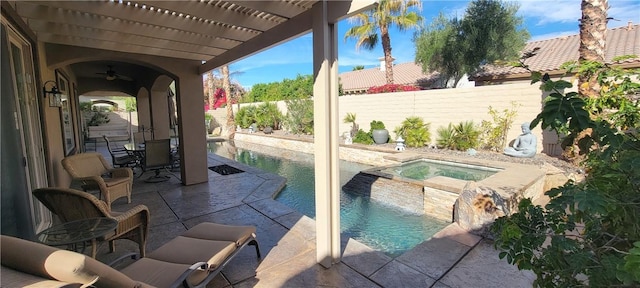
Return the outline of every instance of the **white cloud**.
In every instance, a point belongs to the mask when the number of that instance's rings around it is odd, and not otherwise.
[[[521,0],[517,1],[520,5],[519,14],[525,17],[535,19],[536,25],[543,25],[551,23],[560,23],[577,22],[581,15],[580,6],[580,1],[542,1]]]
[[[519,13],[525,17],[535,19],[536,25],[542,25],[556,23],[569,23],[573,22],[577,24],[581,16],[581,12],[580,1],[572,0],[543,1],[527,0],[516,0],[520,5]],[[609,5],[608,16],[624,21],[625,26],[627,20],[636,21],[640,21],[640,4],[635,0],[610,0]],[[620,26],[610,22],[610,25]]]

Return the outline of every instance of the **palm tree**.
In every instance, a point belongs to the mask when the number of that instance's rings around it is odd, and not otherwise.
[[[401,31],[406,29],[418,27],[423,18],[415,11],[409,11],[410,6],[420,9],[421,5],[421,1],[411,0],[381,0],[374,9],[355,15],[349,19],[357,24],[349,29],[345,34],[345,39],[350,38],[357,38],[356,47],[357,49],[362,46],[369,50],[373,50],[379,41],[378,34],[378,29],[380,32],[385,64],[386,80],[387,84],[393,84],[393,60],[391,50],[391,42],[389,34],[389,27],[394,25]]]
[[[226,128],[224,133],[226,133],[228,139],[234,139],[235,135],[235,122],[232,105],[232,101],[231,100],[233,95],[231,90],[230,79],[229,66],[225,65],[221,67],[223,85],[222,85],[225,92],[226,100],[226,105],[227,119]]]
[[[589,61],[604,62],[605,58],[605,45],[607,25],[607,11],[609,7],[608,0],[581,0],[581,6],[582,16],[579,23],[580,31],[579,61]],[[597,82],[597,72],[592,75],[579,76],[578,85],[579,93],[586,97],[597,97],[599,94],[599,88]]]

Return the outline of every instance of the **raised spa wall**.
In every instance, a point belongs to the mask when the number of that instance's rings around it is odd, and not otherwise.
[[[400,152],[387,148],[382,148],[371,145],[352,144],[348,145],[341,144],[339,151],[341,160],[366,164],[378,167],[398,165],[401,163],[422,158],[496,168],[502,169],[495,174],[478,182],[468,181],[439,176],[422,181],[402,178],[380,172],[379,168],[359,173],[344,186],[345,191],[367,194],[373,199],[419,214],[423,213],[444,220],[457,222],[464,228],[471,231],[481,229],[494,219],[505,214],[509,214],[517,210],[517,204],[520,199],[531,198],[535,204],[544,204],[547,200],[543,193],[551,187],[547,180],[548,176],[557,177],[557,172],[552,172],[546,167],[477,159],[472,157],[455,157],[432,153],[422,153]],[[250,149],[241,145],[252,146],[256,144],[277,148],[273,152],[277,156],[287,158],[287,154],[285,149],[313,154],[314,146],[310,139],[294,136],[281,136],[261,135],[261,133],[235,133],[236,147]]]

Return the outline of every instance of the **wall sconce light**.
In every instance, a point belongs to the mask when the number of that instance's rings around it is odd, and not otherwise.
[[[49,101],[49,106],[52,107],[60,107],[62,106],[61,99],[61,94],[59,90],[56,85],[56,82],[52,80],[48,80],[50,81],[46,81],[43,85],[43,92],[44,98],[47,98],[47,94],[50,94]],[[47,90],[47,84],[50,84],[48,83],[52,83],[51,88],[50,90]]]

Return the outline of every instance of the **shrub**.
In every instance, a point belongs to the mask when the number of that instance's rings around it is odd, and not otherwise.
[[[394,92],[412,91],[416,91],[420,90],[420,88],[416,86],[409,85],[395,84],[384,84],[386,85],[378,86],[374,86],[370,88],[367,90],[367,94],[387,93]]]
[[[256,122],[256,117],[257,107],[255,106],[245,106],[241,108],[240,108],[236,114],[235,117],[236,123],[242,128],[249,128],[249,127],[252,123]]]
[[[111,122],[110,121],[110,120],[107,113],[99,111],[94,111],[93,114],[87,123],[88,126],[97,126]]]
[[[354,144],[355,143],[365,144],[369,145],[374,143],[373,138],[370,131],[369,133],[368,133],[361,129],[359,129],[355,135],[352,140]]]
[[[295,99],[293,100],[287,100],[286,103],[288,112],[287,116],[283,119],[283,126],[293,134],[313,134],[314,116],[313,104],[313,100],[309,99]]]
[[[540,124],[542,129],[551,129],[564,135],[563,148],[578,144],[579,151],[587,155],[582,165],[588,172],[582,182],[570,182],[545,193],[550,199],[546,206],[534,205],[530,199],[523,199],[518,206],[518,211],[497,219],[491,228],[496,237],[495,246],[500,250],[499,257],[523,269],[532,270],[537,276],[533,286],[544,287],[637,287],[640,283],[640,164],[640,140],[637,129],[640,117],[640,106],[636,97],[640,84],[632,80],[638,75],[637,69],[624,69],[590,61],[585,61],[566,71],[570,76],[576,68],[579,74],[593,73],[598,76],[598,85],[602,88],[597,99],[588,99],[576,92],[562,92],[573,86],[570,82],[563,80],[554,81],[536,71],[532,72],[532,84],[542,80],[541,90],[551,92],[544,102],[543,109],[532,122],[532,128]],[[591,107],[587,105],[590,101],[598,101]],[[604,115],[600,112],[610,111],[614,114]],[[622,108],[634,110],[620,113]],[[631,129],[624,123],[634,123]]]
[[[421,117],[413,116],[405,119],[394,131],[395,135],[404,138],[406,146],[411,147],[423,147],[427,143],[431,141],[429,129],[431,124],[425,123]]]
[[[374,120],[370,122],[370,127],[371,131],[376,130],[386,129],[385,128],[385,126],[383,122],[381,121]]]
[[[265,102],[258,106],[257,107],[255,117],[256,123],[259,129],[262,130],[266,127],[271,127],[275,130],[279,129],[283,116],[275,103]]]
[[[442,127],[437,130],[439,137],[437,140],[437,145],[441,148],[464,151],[471,148],[475,148],[478,146],[479,142],[480,131],[476,127],[472,121],[467,121],[465,122],[461,122],[457,125],[449,124],[447,128]]]
[[[347,113],[343,119],[343,123],[349,124],[350,122],[352,125],[350,133],[350,136],[353,138],[356,134],[358,130],[359,129],[357,124],[356,123],[356,114],[354,113]]]
[[[512,102],[511,110],[505,108],[501,113],[489,106],[489,114],[492,118],[492,121],[483,120],[481,124],[482,137],[481,141],[484,149],[495,151],[501,151],[506,147],[507,139],[506,137],[510,127],[513,123],[514,119],[517,114],[518,103]]]

